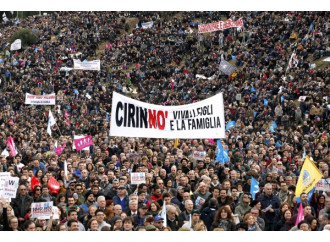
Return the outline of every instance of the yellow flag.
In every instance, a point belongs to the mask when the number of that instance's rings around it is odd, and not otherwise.
[[[306,156],[306,158],[303,164],[299,177],[296,188],[296,192],[295,193],[296,197],[300,197],[301,193],[306,193],[306,195],[309,191],[313,189],[317,182],[322,178],[322,174],[321,173],[311,160],[310,160],[308,156]]]
[[[178,148],[177,147],[179,143],[179,139],[175,139],[174,148]]]

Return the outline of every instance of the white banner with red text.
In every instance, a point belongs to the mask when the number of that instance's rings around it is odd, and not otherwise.
[[[56,96],[55,93],[50,94],[46,95],[35,95],[27,93],[26,92],[25,99],[25,104],[32,105],[55,105]]]
[[[229,19],[225,21],[221,21],[213,23],[203,24],[198,26],[198,33],[206,33],[211,32],[218,31],[226,29],[235,27],[239,28],[243,28],[243,19],[241,18],[236,21]]]

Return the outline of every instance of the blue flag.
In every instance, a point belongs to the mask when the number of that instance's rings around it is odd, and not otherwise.
[[[236,60],[236,56],[232,55],[231,56],[233,60]]]
[[[282,145],[281,146],[281,141],[277,141],[276,143],[276,147],[279,149]]]
[[[312,198],[312,196],[315,190],[315,186],[312,190],[307,193],[308,201],[308,203],[310,203]],[[297,204],[301,203],[300,202],[300,197],[296,197]]]
[[[109,121],[109,115],[110,114],[106,113],[106,121]]]
[[[223,150],[224,160],[225,162],[229,162],[228,150]]]
[[[216,160],[218,161],[222,164],[224,164],[225,160],[224,159],[224,154],[222,145],[219,139],[217,142]]]
[[[254,111],[254,117],[256,117],[258,112],[256,111]]]
[[[74,89],[74,93],[78,95],[79,93],[77,89]]]
[[[271,128],[269,128],[271,132],[275,132],[275,127],[276,129],[277,125],[275,121],[273,121],[273,122],[270,127]]]
[[[234,127],[235,127],[236,122],[234,121],[229,121],[226,126],[225,129],[226,131]]]
[[[281,102],[285,101],[285,99],[282,95],[281,98]]]
[[[256,92],[255,88],[252,86],[251,88],[251,92]]]
[[[310,28],[311,32],[313,29],[313,23],[311,23]]]
[[[266,99],[264,99],[264,106],[268,106],[268,100]]]
[[[252,177],[251,180],[250,192],[252,196],[253,200],[255,200],[255,197],[256,193],[260,192],[259,191],[259,183],[256,179]]]

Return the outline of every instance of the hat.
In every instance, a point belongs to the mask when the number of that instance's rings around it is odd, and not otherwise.
[[[164,220],[164,218],[158,215],[157,214],[154,218],[154,220],[155,222],[160,220]]]
[[[66,203],[62,202],[60,202],[57,206],[57,207],[61,207],[66,206]]]
[[[120,189],[126,189],[124,185],[121,185],[117,188]]]
[[[146,231],[156,231],[156,227],[153,225],[150,225],[146,226]]]
[[[142,203],[140,204],[139,204],[138,208],[147,209],[148,209],[147,205],[143,203]]]
[[[114,179],[113,178],[112,183],[119,182],[119,180],[118,179]]]
[[[198,209],[194,209],[191,211],[191,215],[194,215],[192,214],[196,213],[200,215],[201,214],[199,210]]]

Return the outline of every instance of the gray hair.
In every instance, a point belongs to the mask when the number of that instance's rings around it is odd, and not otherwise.
[[[99,202],[101,198],[104,198],[105,201],[105,196],[100,196],[97,198],[97,202]]]

